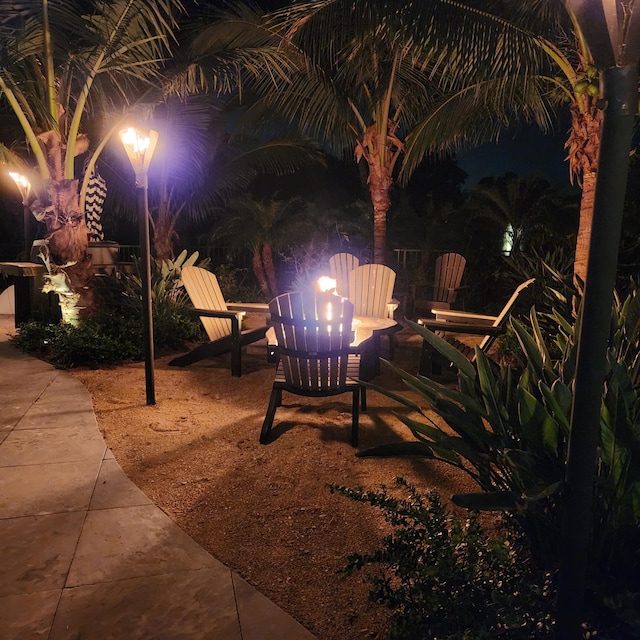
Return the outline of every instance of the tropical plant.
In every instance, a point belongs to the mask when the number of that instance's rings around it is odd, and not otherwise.
[[[250,86],[260,98],[249,110],[249,116],[263,119],[265,113],[276,114],[339,156],[352,157],[366,166],[374,219],[373,257],[376,262],[385,262],[386,225],[391,191],[401,165],[407,178],[424,154],[411,167],[404,165],[405,140],[414,135],[416,127],[450,81],[446,76],[460,64],[469,79],[471,70],[460,54],[447,56],[447,48],[466,28],[476,36],[481,32],[459,3],[447,0],[432,1],[428,7],[412,2],[389,3],[384,1],[309,0],[294,2],[265,16],[262,22],[242,22],[233,14],[201,32],[197,45],[204,52],[219,47],[223,38],[237,46],[262,28],[263,40],[272,43],[274,53],[272,76],[261,76]],[[505,46],[486,49],[484,63],[494,62],[498,69],[506,65],[511,49],[536,51],[534,45],[515,30],[500,34],[509,42]],[[447,29],[456,26],[456,36],[448,41],[439,35]]]
[[[120,0],[106,1],[30,0],[18,4],[3,0],[0,4],[0,22],[3,38],[1,51],[0,96],[23,130],[38,171],[37,198],[30,204],[34,215],[45,222],[50,284],[67,303],[63,308],[63,321],[76,323],[81,313],[89,314],[94,311],[92,289],[86,285],[92,274],[91,261],[86,252],[88,239],[84,216],[86,190],[98,156],[107,141],[123,124],[116,118],[105,131],[100,125],[107,115],[120,112],[158,84],[163,62],[171,53],[170,47],[176,27],[176,17],[182,10],[181,0],[161,0],[150,3],[143,0]],[[76,158],[87,156],[84,172],[78,170]]]
[[[368,491],[332,485],[330,489],[355,501],[367,503],[381,510],[385,519],[393,528],[392,533],[384,538],[383,547],[367,554],[355,554],[348,557],[347,573],[365,569],[372,570],[370,599],[393,611],[386,637],[390,640],[434,640],[438,638],[469,640],[497,637],[538,639],[552,637],[553,577],[536,569],[524,549],[516,539],[502,539],[502,532],[487,533],[481,526],[475,512],[464,520],[452,515],[435,492],[422,493],[399,477],[394,490]]]
[[[484,11],[478,9],[476,3],[457,3],[456,11],[466,15],[466,19],[452,19],[438,35],[454,44],[458,65],[443,57],[442,68],[449,87],[430,109],[407,140],[404,170],[410,172],[428,152],[447,149],[496,137],[523,118],[533,120],[545,130],[551,125],[553,115],[568,107],[571,123],[566,145],[570,179],[581,187],[582,193],[573,272],[581,281],[585,278],[592,221],[602,117],[597,105],[599,94],[599,74],[569,2],[556,3],[539,0],[525,3],[490,3]],[[485,52],[502,49],[504,37],[509,37],[508,56],[499,61],[488,59]],[[477,69],[476,82],[469,82],[465,66]],[[468,38],[465,31],[471,19],[475,25]],[[543,56],[532,55],[531,47]]]
[[[316,144],[298,137],[277,135],[267,139],[257,136],[242,136],[233,131],[233,123],[237,118],[237,109],[218,98],[203,94],[191,96],[184,99],[173,96],[167,98],[153,107],[147,123],[160,134],[149,174],[149,206],[154,258],[159,262],[174,258],[174,246],[180,242],[180,231],[187,225],[191,235],[204,232],[206,225],[215,222],[216,215],[232,197],[248,189],[258,175],[279,176],[292,173],[311,163],[324,164],[324,155]],[[108,203],[113,210],[134,221],[138,214],[135,207],[127,207],[126,202],[130,197],[130,189],[115,181]]]
[[[285,200],[274,199],[268,200],[258,200],[248,194],[231,200],[227,207],[227,216],[222,219],[214,234],[215,240],[224,240],[233,256],[247,249],[251,252],[253,270],[265,299],[269,300],[279,294],[279,289],[274,258],[275,251],[291,245],[296,239],[303,238],[308,235],[313,227],[313,222],[306,214],[310,204],[302,198],[296,197]]]
[[[519,370],[493,365],[478,348],[474,365],[437,335],[412,322],[410,326],[458,368],[459,390],[452,389],[422,376],[414,376],[393,366],[411,390],[426,400],[447,427],[433,420],[414,400],[384,389],[379,390],[419,415],[399,415],[417,439],[413,442],[397,443],[363,451],[358,455],[417,455],[437,459],[457,467],[476,481],[481,492],[454,496],[454,503],[474,509],[496,509],[504,511],[526,536],[536,559],[550,568],[556,565],[558,549],[557,544],[562,504],[560,499],[565,471],[576,358],[575,337],[579,320],[575,323],[555,311],[548,320],[555,324],[555,333],[548,341],[541,330],[537,313],[532,308],[529,328],[516,320],[510,321],[526,359]],[[594,494],[595,502],[590,570],[592,582],[631,586],[640,592],[637,578],[640,560],[637,550],[640,539],[640,401],[638,383],[640,368],[640,297],[633,295],[622,301],[618,298],[612,312],[612,331],[607,356],[607,367],[600,417],[600,445]]]
[[[551,237],[557,242],[558,233],[553,233],[555,220],[559,215],[559,199],[557,193],[546,180],[538,177],[520,177],[512,173],[508,173],[503,176],[483,178],[470,192],[469,200],[466,204],[467,213],[472,217],[498,226],[503,233],[505,242],[504,251],[512,256],[540,245]]]

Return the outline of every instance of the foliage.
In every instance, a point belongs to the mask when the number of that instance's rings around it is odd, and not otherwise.
[[[522,546],[511,540],[494,539],[483,532],[475,512],[463,521],[449,513],[435,492],[423,495],[399,477],[397,483],[405,497],[397,498],[390,495],[385,488],[378,492],[332,486],[331,489],[355,501],[368,503],[381,510],[386,521],[392,525],[394,531],[384,539],[382,548],[366,555],[356,554],[349,557],[347,569],[348,573],[372,566],[380,569],[371,576],[372,586],[369,598],[393,611],[387,640],[429,640],[437,638],[468,640],[497,637],[520,638],[551,638],[551,612],[553,605],[553,584],[551,575],[536,571]]]
[[[541,330],[537,312],[532,308],[529,328],[514,319],[511,324],[526,357],[520,373],[503,365],[497,368],[478,348],[473,365],[453,347],[425,328],[410,322],[413,329],[458,367],[459,390],[450,389],[422,376],[413,376],[393,366],[410,389],[429,402],[431,408],[447,425],[436,422],[415,402],[398,394],[374,387],[418,414],[417,419],[407,414],[399,416],[415,436],[415,442],[393,444],[366,450],[359,455],[418,455],[440,460],[457,467],[475,480],[482,492],[453,496],[455,504],[475,509],[502,510],[524,534],[536,560],[546,567],[556,566],[562,503],[560,499],[565,472],[576,358],[575,325],[556,311],[547,320],[555,325],[555,334],[546,339]],[[638,383],[640,368],[640,297],[633,295],[614,305],[600,420],[601,431],[594,495],[594,514],[590,572],[593,587],[604,593],[606,582],[618,590],[625,586],[639,593],[640,545],[640,401]]]
[[[224,299],[228,302],[242,302],[253,301],[258,302],[262,301],[262,295],[260,290],[249,277],[249,270],[229,265],[221,265],[214,270]]]
[[[40,356],[60,368],[82,366],[95,367],[122,362],[131,359],[138,360],[144,358],[141,316],[142,283],[138,273],[116,275],[97,278],[96,293],[101,301],[101,312],[94,317],[81,319],[77,326],[62,325],[31,322],[21,326],[15,341],[17,346],[24,351]],[[182,267],[196,263],[198,256],[197,252],[188,257],[184,250],[175,261],[166,261],[159,265],[153,262],[152,283],[154,342],[156,350],[179,348],[186,341],[202,339],[200,323],[192,318],[188,311],[187,300],[180,277]],[[199,264],[208,264],[206,260]]]

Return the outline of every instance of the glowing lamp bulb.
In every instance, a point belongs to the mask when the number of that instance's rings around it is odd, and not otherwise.
[[[329,292],[335,290],[338,282],[334,279],[327,276],[323,276],[318,279],[318,286],[321,292]]]

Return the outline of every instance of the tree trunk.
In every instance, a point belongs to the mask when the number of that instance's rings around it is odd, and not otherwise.
[[[593,218],[593,207],[598,158],[600,143],[602,116],[593,104],[587,111],[580,111],[576,108],[572,109],[572,124],[568,140],[565,146],[568,150],[571,174],[577,176],[582,190],[579,224],[574,261],[574,275],[585,281],[588,259],[588,250]]]
[[[574,262],[574,278],[578,277],[584,282],[586,278],[589,248],[593,216],[594,201],[596,177],[596,171],[585,171],[582,177],[582,193],[580,206],[579,225],[577,235]]]
[[[161,218],[154,226],[153,241],[155,258],[159,263],[163,261],[172,259],[175,257],[173,249],[173,238],[177,236],[174,231],[172,222]]]
[[[374,263],[385,264],[386,256],[387,214],[391,204],[389,192],[393,182],[389,169],[383,166],[376,166],[370,163],[369,166],[369,176],[368,180],[371,200],[373,207],[374,240],[373,245],[373,259]]]
[[[47,230],[45,237],[49,274],[45,276],[44,292],[54,291],[58,296],[64,323],[76,324],[79,318],[91,316],[95,313],[95,305],[90,281],[93,277],[92,258],[87,252],[88,242],[88,232],[79,203],[78,180],[59,180],[50,182],[49,189],[52,205],[44,210],[44,220]],[[43,211],[36,204],[33,211],[37,214]]]
[[[264,244],[262,247],[262,263],[268,280],[270,293],[270,298],[276,297],[279,293],[279,288],[277,282],[272,250],[270,245]]]
[[[260,250],[253,252],[252,261],[253,270],[262,292],[266,298],[271,299],[269,285],[263,264]]]

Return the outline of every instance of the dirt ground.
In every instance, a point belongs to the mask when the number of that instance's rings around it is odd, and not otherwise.
[[[356,503],[328,490],[328,483],[371,489],[393,485],[397,475],[424,489],[436,489],[445,499],[458,490],[472,488],[466,477],[447,466],[423,460],[359,459],[350,445],[350,395],[315,400],[284,393],[282,407],[277,410],[270,444],[260,446],[258,439],[274,376],[274,366],[267,363],[264,340],[244,349],[242,378],[232,378],[228,354],[181,369],[167,366],[172,356],[158,358],[155,365],[156,406],[145,405],[144,363],[128,364],[109,369],[71,371],[87,387],[92,396],[98,423],[107,443],[128,476],[185,531],[213,555],[260,590],[322,640],[384,639],[389,612],[368,601],[369,584],[363,575],[347,576],[343,571],[348,554],[376,549],[387,530],[379,513],[367,505]],[[412,437],[393,413],[400,406],[381,394],[368,391],[368,411],[360,416],[360,448]],[[405,329],[400,333],[395,362],[415,374],[419,356],[418,338]],[[375,383],[403,392],[405,388],[398,378],[385,368]]]

